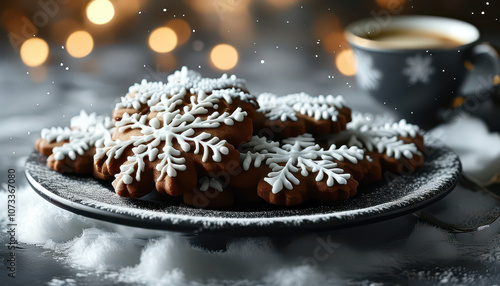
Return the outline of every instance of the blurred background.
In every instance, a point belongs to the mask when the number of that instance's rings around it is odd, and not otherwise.
[[[222,72],[233,73],[248,80],[249,90],[254,93],[271,92],[279,95],[302,91],[312,94],[343,94],[349,105],[361,111],[386,112],[385,108],[357,88],[353,76],[356,70],[353,54],[344,38],[343,29],[346,24],[361,18],[372,17],[379,21],[388,21],[393,15],[414,14],[437,15],[461,19],[478,26],[485,40],[499,43],[496,32],[500,26],[497,13],[499,6],[495,1],[415,0],[304,1],[296,0],[201,0],[179,1],[125,0],[17,0],[1,2],[0,22],[3,35],[0,39],[0,83],[2,90],[0,102],[4,108],[0,114],[0,129],[6,131],[0,138],[0,144],[5,147],[1,154],[17,158],[30,152],[41,128],[57,125],[64,126],[82,109],[109,115],[117,99],[126,93],[130,85],[144,78],[154,81],[166,79],[166,75],[185,65],[207,76],[220,76]]]
[[[36,84],[54,80],[52,76],[62,69],[70,77],[78,72],[94,75],[106,75],[120,80],[123,91],[129,83],[144,77],[153,77],[160,73],[169,73],[185,65],[209,75],[217,75],[224,71],[260,80],[252,83],[260,93],[260,85],[267,86],[277,93],[290,92],[288,84],[283,86],[271,83],[289,77],[290,69],[295,70],[295,74],[310,79],[309,67],[322,70],[328,79],[327,72],[351,77],[356,70],[351,51],[343,36],[343,27],[351,21],[366,17],[373,17],[385,21],[395,14],[420,14],[446,16],[465,20],[479,27],[486,39],[500,27],[494,11],[499,8],[494,1],[462,1],[444,0],[434,1],[408,0],[313,1],[287,0],[203,0],[181,1],[121,0],[43,0],[38,1],[20,0],[2,2],[1,25],[6,34],[1,40],[2,60],[15,65],[22,63],[27,73],[25,79]],[[335,86],[339,80],[331,80],[331,88]]]

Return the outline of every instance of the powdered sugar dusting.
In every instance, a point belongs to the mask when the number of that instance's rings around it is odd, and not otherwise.
[[[163,197],[134,199],[122,198],[115,195],[109,183],[101,182],[91,178],[60,174],[47,168],[45,164],[46,157],[33,152],[26,163],[27,176],[36,189],[43,191],[47,194],[60,199],[84,212],[90,212],[98,217],[126,224],[136,225],[140,222],[143,227],[184,230],[199,230],[199,228],[221,228],[235,226],[243,226],[264,228],[279,225],[287,225],[292,228],[306,223],[332,227],[368,220],[372,217],[381,216],[421,205],[447,193],[455,184],[461,169],[459,159],[454,153],[443,147],[435,140],[426,136],[427,151],[424,165],[411,175],[391,177],[386,175],[386,181],[376,186],[369,186],[360,190],[357,196],[351,199],[331,204],[319,204],[309,203],[292,209],[283,209],[264,204],[252,207],[235,206],[232,210],[210,210],[196,209],[174,201],[167,200]]]

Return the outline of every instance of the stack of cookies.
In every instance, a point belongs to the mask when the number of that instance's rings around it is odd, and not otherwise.
[[[143,81],[130,87],[127,93],[114,108],[111,118],[83,112],[72,119],[70,127],[44,129],[36,145],[37,151],[48,156],[47,163],[48,167],[62,173],[88,174],[102,180],[110,180],[118,196],[139,198],[154,190],[172,197],[181,197],[186,205],[203,208],[222,208],[244,203],[257,203],[263,200],[275,205],[294,206],[309,200],[332,202],[349,198],[356,195],[359,184],[367,184],[383,179],[383,174],[398,174],[411,171],[423,164],[423,138],[418,127],[405,121],[391,122],[351,111],[342,96],[312,96],[302,93],[279,96],[267,93],[255,97],[247,90],[245,80],[224,74],[221,78],[204,78],[198,73],[185,67],[168,76],[166,83]]]

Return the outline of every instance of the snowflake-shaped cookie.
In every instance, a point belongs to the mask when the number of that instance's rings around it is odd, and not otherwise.
[[[245,80],[237,78],[235,75],[228,76],[227,74],[223,74],[220,78],[203,78],[198,72],[191,70],[184,66],[180,70],[175,72],[167,77],[167,83],[159,82],[149,82],[144,79],[141,83],[137,83],[130,87],[127,95],[121,98],[121,101],[116,104],[112,117],[118,120],[122,117],[124,113],[147,113],[150,107],[156,105],[159,101],[162,95],[166,95],[170,96],[178,93],[184,90],[191,94],[197,94],[202,91],[207,94],[211,93],[218,90],[229,90],[235,93],[241,93],[239,97],[241,100],[256,105],[255,98],[247,93]]]
[[[255,124],[257,130],[262,130],[261,135],[266,135],[268,138],[272,136],[278,139],[291,137],[306,133],[311,133],[315,135],[322,135],[327,134],[345,129],[345,124],[351,120],[351,110],[345,106],[345,102],[342,96],[320,95],[315,97],[304,93],[299,93],[282,96],[278,96],[268,93],[263,93],[258,97],[259,109],[257,110],[262,116]]]
[[[228,101],[239,99],[242,94],[235,90],[206,93],[201,89],[195,96],[182,87],[177,94],[162,94],[155,105],[150,106],[147,114],[135,113],[130,116],[127,112],[116,124],[117,129],[114,135],[115,140],[110,142],[103,148],[98,149],[95,158],[99,170],[104,174],[115,175],[114,186],[117,193],[122,196],[139,197],[148,193],[155,186],[158,191],[176,196],[195,187],[198,175],[207,175],[225,170],[228,163],[238,160],[239,154],[231,144],[237,145],[249,139],[252,132],[252,124],[245,111],[240,107],[229,104]]]
[[[183,196],[183,200],[185,204],[198,208],[203,208],[218,209],[233,206],[235,200],[235,196],[233,188],[227,186],[224,182],[217,178],[205,176],[200,178],[199,178],[197,187],[190,191],[185,192]]]
[[[339,167],[339,162],[347,162],[351,164],[356,164],[364,158],[364,151],[356,147],[349,148],[345,146],[338,148],[332,144],[329,149],[324,149],[314,142],[310,133],[296,138],[289,138],[281,146],[279,142],[267,140],[263,137],[254,136],[250,141],[242,146],[243,149],[250,149],[246,153],[242,153],[241,158],[244,176],[251,176],[247,180],[250,184],[254,183],[260,197],[273,204],[286,205],[296,205],[310,197],[326,201],[333,201],[343,198],[347,198],[355,194],[357,183],[353,177],[343,169]],[[251,178],[254,173],[256,178]]]
[[[83,109],[79,115],[72,118],[70,128],[66,127],[55,127],[42,129],[41,133],[41,137],[36,144],[36,149],[41,153],[45,155],[50,155],[47,161],[48,166],[57,171],[65,173],[92,173],[93,167],[93,163],[92,158],[95,153],[95,147],[103,147],[106,143],[111,141],[111,136],[114,131],[114,122],[110,117],[104,116],[97,116],[96,113],[87,114]]]
[[[366,149],[370,153],[372,157],[381,159],[382,166],[393,171],[397,171],[403,163],[407,168],[412,170],[423,163],[422,153],[423,145],[423,138],[420,134],[420,130],[418,126],[407,123],[404,119],[397,122],[388,122],[369,115],[358,113],[354,113],[351,122],[347,124],[347,129],[336,134],[326,136],[327,144],[345,144],[349,146],[355,146]]]

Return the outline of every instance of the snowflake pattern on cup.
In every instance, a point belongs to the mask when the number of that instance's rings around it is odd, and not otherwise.
[[[367,90],[374,90],[378,88],[382,79],[383,75],[381,71],[375,68],[373,60],[371,56],[364,52],[359,51],[355,51],[355,56],[357,60],[357,74],[358,84],[363,88]]]
[[[421,82],[424,84],[428,83],[431,76],[434,72],[434,68],[432,66],[432,57],[424,57],[421,55],[417,55],[406,59],[406,66],[403,70],[403,74],[407,76],[409,84],[415,84]]]

